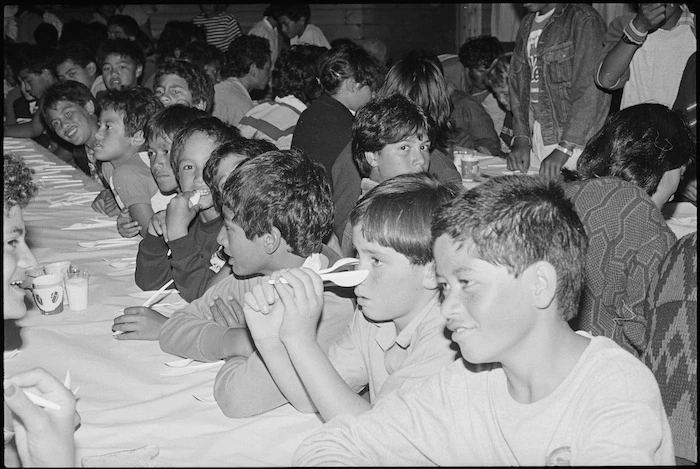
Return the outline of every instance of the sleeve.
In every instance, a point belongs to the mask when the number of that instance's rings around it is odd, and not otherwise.
[[[210,279],[214,276],[214,272],[209,268],[211,256],[219,245],[213,247],[211,241],[211,235],[202,235],[201,224],[195,221],[185,237],[170,241],[169,246],[172,252],[171,258],[172,276],[182,298],[189,302],[199,297],[206,291]]]
[[[434,150],[431,154],[431,158],[429,172],[437,177],[440,182],[447,185],[451,185],[458,188],[462,188],[462,180],[461,176],[450,157],[438,150]]]
[[[454,465],[458,462],[468,460],[461,454],[465,436],[461,428],[457,427],[459,409],[455,409],[453,397],[447,388],[449,382],[443,380],[444,375],[440,374],[410,390],[394,393],[379,400],[372,409],[356,417],[342,415],[334,418],[304,440],[295,453],[292,464],[296,466],[329,466],[333,465],[356,466],[415,466]],[[460,400],[465,398],[460,394]]]
[[[595,81],[596,85],[602,87],[599,80],[602,65],[609,52],[615,47],[622,37],[624,26],[634,17],[631,15],[626,15],[624,16],[616,17],[609,25],[604,37],[603,47],[599,59],[596,64],[594,72]],[[603,88],[609,90],[614,90],[622,88],[629,79],[630,75],[629,66],[614,85],[608,88]]]
[[[610,95],[598,89],[594,80],[596,61],[602,49],[600,39],[605,33],[605,25],[599,14],[587,16],[582,20],[584,24],[576,27],[576,31],[580,33],[575,38],[572,77],[572,82],[569,91],[569,99],[571,106],[567,122],[563,123],[563,131],[560,140],[574,143],[582,147],[585,146],[587,135],[592,134],[591,129],[601,128],[607,115],[606,103],[609,108]]]
[[[369,327],[366,320],[359,309],[356,308],[352,321],[347,327],[344,332],[330,347],[328,351],[328,356],[329,360],[338,373],[349,387],[355,392],[360,392],[363,388],[369,384],[369,366],[362,351],[367,349],[367,332],[363,333],[362,329]]]
[[[521,33],[519,31],[511,62],[508,78],[511,109],[513,116],[513,126],[514,136],[524,136],[531,137],[531,131],[529,127],[529,88],[523,89],[523,84],[529,81],[526,77],[529,77],[530,73],[529,66],[524,56],[525,52]]]
[[[349,143],[341,152],[332,167],[333,200],[335,207],[335,213],[333,223],[333,231],[339,239],[342,239],[344,230],[351,211],[361,195],[361,178],[353,160]]]
[[[140,243],[136,259],[135,282],[142,290],[150,290],[159,288],[172,278],[172,274],[170,261],[167,256],[168,246],[161,236],[157,236],[147,233],[145,238]]]
[[[113,181],[115,188],[121,199],[127,208],[135,204],[146,204],[151,205],[151,199],[158,191],[157,186],[148,168],[143,165],[143,168],[126,164],[115,169],[113,175]]]
[[[500,152],[500,142],[493,122],[491,118],[482,106],[477,102],[466,99],[462,99],[455,107],[453,114],[454,123],[458,132],[456,140],[456,145],[463,146],[462,142],[468,139],[472,139],[472,144],[476,147],[485,147],[490,151],[492,155],[498,155]]]

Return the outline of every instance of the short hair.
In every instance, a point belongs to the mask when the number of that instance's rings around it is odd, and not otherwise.
[[[81,44],[90,49],[93,62],[97,62],[96,58],[99,50],[108,39],[107,25],[97,22],[92,22],[88,23],[78,20],[71,20],[64,23],[59,40],[59,46],[65,46],[71,44]]]
[[[145,67],[145,55],[143,49],[138,42],[125,39],[113,39],[105,42],[105,43],[98,53],[99,70],[109,55],[117,55],[128,58],[134,62],[138,66]]]
[[[379,89],[384,81],[385,69],[379,60],[360,46],[351,44],[342,44],[337,47],[326,51],[319,61],[319,79],[322,86],[327,93],[331,94],[337,91],[344,79],[353,78],[358,84],[370,86],[373,91]]]
[[[610,116],[603,127],[589,140],[577,162],[578,176],[582,179],[607,176],[615,176],[633,183],[644,189],[650,195],[654,194],[665,172],[682,166],[694,161],[697,149],[695,137],[681,114],[661,104],[651,103],[644,103],[625,108]]]
[[[279,150],[276,146],[268,140],[252,138],[251,139],[240,137],[242,138],[235,138],[224,143],[213,151],[203,170],[203,179],[212,192],[214,202],[220,212],[222,203],[221,200],[222,194],[218,187],[214,181],[215,176],[221,161],[233,155],[239,155],[243,156],[242,162],[267,152]]]
[[[174,105],[163,108],[150,117],[144,129],[144,137],[147,141],[159,136],[166,136],[172,140],[175,134],[186,124],[196,119],[210,116],[206,112],[199,109],[181,104],[174,104]]]
[[[304,103],[308,103],[317,98],[323,93],[318,80],[318,65],[320,57],[325,53],[326,49],[318,46],[304,44],[291,46],[280,53],[272,73],[272,89],[274,96],[281,97],[292,95]]]
[[[306,18],[306,22],[309,23],[311,19],[311,13],[309,4],[278,4],[277,16],[287,16],[290,20],[294,21],[298,21],[302,17]]]
[[[189,21],[168,21],[165,25],[158,39],[156,46],[156,52],[159,62],[169,58],[176,58],[176,50],[181,51],[194,40],[206,42],[206,33],[203,28],[193,24]]]
[[[487,85],[492,89],[499,88],[508,87],[508,78],[510,67],[510,63],[513,55],[512,51],[498,56],[492,63],[487,71],[486,80]]]
[[[19,155],[6,153],[4,156],[4,165],[3,169],[4,179],[4,215],[8,215],[10,210],[16,206],[24,209],[39,190],[33,181],[32,176],[33,172]]]
[[[18,77],[22,71],[39,75],[46,70],[50,72],[52,76],[56,76],[52,66],[52,59],[53,49],[33,44],[26,45],[21,45],[17,48],[18,52],[15,58],[15,72]]]
[[[250,67],[254,64],[261,69],[271,60],[271,51],[268,39],[253,35],[243,35],[233,40],[224,54],[225,60],[225,64],[222,70],[223,77],[242,77],[249,73]]]
[[[172,74],[180,77],[185,80],[193,98],[195,104],[201,102],[205,103],[205,110],[209,111],[213,108],[214,102],[214,83],[210,76],[200,66],[184,60],[170,59],[162,63],[157,70],[154,79],[153,89],[156,90],[160,83],[160,79],[165,75]]]
[[[463,66],[471,69],[475,69],[481,67],[487,68],[492,64],[494,60],[505,52],[501,43],[496,37],[485,35],[469,38],[461,46],[458,53],[459,59]]]
[[[401,94],[411,99],[421,107],[428,118],[428,122],[434,133],[433,147],[443,150],[447,148],[451,130],[450,119],[452,108],[446,81],[439,60],[435,54],[429,54],[424,51],[414,51],[395,63],[388,72],[383,86],[379,91],[378,95],[385,96],[395,93]]]
[[[98,95],[98,101],[99,105],[102,110],[112,110],[121,114],[124,124],[125,135],[129,136],[133,136],[139,131],[143,131],[150,117],[165,106],[155,97],[151,90],[141,86],[136,87],[118,90],[105,90]]]
[[[135,19],[129,15],[115,14],[110,17],[107,22],[107,27],[114,25],[121,27],[124,31],[126,35],[138,39],[140,29]]]
[[[95,113],[99,116],[99,109],[97,105],[96,100],[89,89],[82,83],[71,80],[59,81],[51,85],[45,92],[40,101],[40,112],[46,123],[50,123],[50,118],[48,114],[50,109],[56,105],[60,101],[67,101],[85,107],[89,101],[95,103]]]
[[[296,149],[267,152],[245,162],[229,175],[222,192],[223,206],[233,211],[233,221],[241,227],[248,239],[253,239],[271,231],[273,227],[277,228],[291,249],[293,254],[303,257],[320,252],[323,240],[331,233],[334,209],[330,186],[326,178],[323,166],[312,160],[301,151]]]
[[[182,151],[188,139],[196,132],[200,132],[205,134],[220,145],[226,142],[240,137],[240,132],[236,127],[226,124],[216,117],[208,116],[189,121],[174,135],[170,155],[171,166],[176,177],[179,182],[179,170],[178,166],[180,161]]]
[[[179,59],[188,61],[203,68],[207,65],[211,65],[215,62],[219,62],[219,68],[223,67],[224,61],[223,53],[215,46],[204,41],[193,41],[185,46],[180,53]]]
[[[58,44],[59,35],[58,31],[55,26],[49,23],[41,22],[36,28],[33,33],[33,37],[36,43],[37,44],[48,47],[56,47]]]
[[[272,17],[274,18],[278,16],[278,13],[280,6],[279,4],[269,4],[265,9],[263,13],[263,16]]]
[[[563,319],[568,321],[576,315],[584,282],[584,266],[588,241],[582,224],[571,202],[558,182],[539,177],[503,176],[487,180],[482,184],[462,194],[439,209],[433,218],[432,225],[433,241],[445,234],[462,249],[467,249],[480,259],[497,266],[505,267],[510,275],[517,277],[527,268],[538,261],[546,261],[554,267],[557,275],[556,297]]]
[[[431,233],[431,218],[441,205],[453,199],[457,194],[455,187],[442,184],[435,176],[428,173],[413,173],[399,175],[384,181],[370,190],[366,195],[359,200],[350,213],[349,217],[350,223],[353,227],[361,225],[362,235],[366,240],[394,250],[408,259],[412,265],[425,265],[433,260],[433,239]]]
[[[425,114],[419,106],[408,98],[399,94],[394,94],[389,96],[371,101],[359,109],[352,123],[351,138],[352,155],[362,177],[368,177],[372,169],[365,157],[365,152],[376,152],[388,145],[395,143],[412,136],[432,138],[432,132]]]
[[[54,69],[68,60],[84,68],[90,63],[95,63],[97,68],[97,62],[93,52],[89,47],[79,43],[70,43],[60,46],[54,51],[53,58],[53,65]]]

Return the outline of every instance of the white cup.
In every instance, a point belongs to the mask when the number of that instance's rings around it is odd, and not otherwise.
[[[71,266],[71,261],[59,261],[51,263],[45,265],[43,269],[46,274],[50,274],[57,275],[62,278],[65,272],[69,270]],[[64,286],[63,304],[66,305],[68,300],[67,299],[67,293]]]
[[[36,277],[33,281],[32,295],[36,304],[39,308],[42,314],[47,315],[57,314],[63,311],[63,298],[64,294],[62,278],[57,275],[50,274]]]
[[[68,299],[69,308],[73,311],[81,311],[86,309],[88,305],[89,283],[89,273],[85,271],[70,270],[64,274],[64,280],[66,292]]]

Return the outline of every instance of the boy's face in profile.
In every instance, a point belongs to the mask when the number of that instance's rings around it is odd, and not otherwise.
[[[129,149],[131,145],[131,137],[126,135],[124,126],[123,117],[120,113],[112,109],[103,109],[99,119],[98,130],[95,136],[95,143],[94,147],[96,159],[102,161],[112,161],[123,157]]]
[[[204,70],[212,79],[214,84],[220,83],[221,79],[221,69],[222,67],[220,61],[215,61],[204,65]]]
[[[92,101],[87,102],[85,106],[65,100],[61,100],[48,110],[49,123],[51,127],[60,138],[74,145],[84,145],[92,140],[95,134],[95,127],[93,117],[95,113],[95,107]]]
[[[529,300],[528,290],[536,287],[527,284],[531,276],[527,269],[517,278],[509,273],[505,266],[497,266],[473,256],[468,243],[462,248],[447,235],[442,235],[435,241],[434,250],[437,283],[442,303],[441,308],[442,315],[448,320],[446,326],[452,333],[452,340],[459,345],[463,358],[474,364],[498,362],[516,357],[527,343],[529,334],[533,326],[533,306]]]
[[[21,81],[21,85],[28,94],[37,100],[41,98],[45,92],[55,81],[49,70],[43,70],[40,74],[24,69],[19,72],[19,77]]]
[[[380,182],[398,175],[404,174],[424,172],[428,170],[430,158],[430,141],[427,136],[420,138],[417,136],[412,136],[398,142],[386,145],[379,152],[366,152],[366,158],[372,167],[370,178],[376,182]]]
[[[181,104],[192,108],[195,105],[193,96],[185,79],[175,74],[166,74],[161,77],[155,89],[155,96],[162,102],[165,107],[175,104]]]
[[[231,265],[233,273],[239,276],[253,275],[259,273],[268,274],[272,272],[265,269],[267,257],[262,237],[257,237],[252,240],[247,239],[244,231],[238,224],[233,221],[233,212],[225,205],[222,209],[222,216],[224,223],[217,237],[217,241],[224,249],[224,251],[229,257],[228,263]]]
[[[203,178],[203,170],[212,152],[218,147],[218,143],[206,134],[202,132],[195,132],[184,142],[178,163],[178,177],[181,190],[185,192],[197,190],[202,191],[200,199],[198,203],[203,210],[213,206],[213,201],[211,193]]]
[[[69,59],[56,66],[56,71],[60,80],[72,80],[83,84],[90,89],[95,79],[96,69],[96,65],[92,62],[88,63],[86,67],[83,67],[77,64],[73,60]]]
[[[352,240],[358,254],[359,264],[356,268],[369,270],[368,277],[354,289],[358,305],[367,318],[374,321],[387,321],[392,320],[401,330],[419,311],[415,309],[423,290],[429,287],[428,280],[431,276],[432,263],[422,266],[412,265],[408,258],[393,249],[365,239],[362,232],[362,224],[352,226]]]
[[[121,89],[133,87],[138,84],[138,78],[141,76],[143,67],[137,64],[129,57],[118,54],[108,54],[105,58],[102,68],[102,74],[105,85],[107,89]]]
[[[163,133],[149,139],[148,144],[148,154],[151,172],[156,182],[161,193],[168,194],[175,192],[179,187],[177,180],[173,172],[170,162],[170,152],[172,145],[172,139],[167,135]]]
[[[498,102],[505,110],[509,111],[511,110],[509,96],[509,88],[506,86],[502,87],[494,87],[493,90]]]
[[[291,20],[287,15],[281,15],[278,19],[280,25],[284,34],[290,39],[298,36],[302,34],[306,26],[306,18],[302,17],[295,21]]]

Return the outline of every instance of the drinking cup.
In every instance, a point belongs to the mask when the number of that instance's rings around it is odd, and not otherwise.
[[[89,289],[89,273],[85,270],[71,269],[64,274],[64,280],[66,292],[68,299],[68,304],[71,311],[81,311],[86,309],[88,305]]]
[[[63,298],[64,294],[62,277],[52,274],[48,274],[36,277],[33,281],[32,295],[36,304],[40,310],[42,314],[47,315],[57,314],[63,311]]]
[[[57,275],[63,278],[64,273],[70,269],[71,265],[71,261],[59,261],[51,263],[45,265],[43,269],[46,274],[52,274]],[[67,303],[67,294],[65,290],[65,284],[64,286],[64,291],[63,304],[66,305]]]

